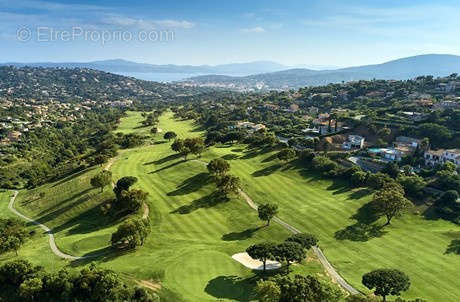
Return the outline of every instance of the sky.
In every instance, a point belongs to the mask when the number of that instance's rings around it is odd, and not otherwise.
[[[398,58],[422,54],[439,53],[460,55],[460,7],[458,1],[429,1],[379,0],[367,1],[349,0],[345,1],[323,0],[236,0],[228,1],[210,0],[126,1],[0,0],[0,62],[79,62],[120,58],[131,61],[158,64],[208,65],[255,61],[273,61],[290,66],[305,65],[342,67],[380,63]]]

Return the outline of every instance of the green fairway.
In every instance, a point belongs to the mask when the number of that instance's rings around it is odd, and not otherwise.
[[[135,186],[149,192],[148,201],[152,232],[145,246],[123,255],[109,253],[71,264],[76,267],[93,261],[103,266],[116,270],[127,278],[137,280],[160,280],[168,301],[204,301],[227,300],[252,301],[251,292],[255,281],[253,272],[231,258],[234,253],[242,252],[251,244],[267,240],[282,241],[290,234],[276,223],[268,228],[261,227],[264,223],[257,218],[257,213],[250,210],[244,201],[235,197],[225,203],[214,202],[215,185],[211,181],[202,162],[192,160],[185,162],[173,154],[168,143],[162,140],[160,133],[157,137],[158,144],[131,149],[121,153],[111,168],[115,179],[124,176],[136,176],[140,180]],[[118,223],[110,223],[99,213],[99,205],[113,194],[108,187],[102,195],[97,189],[90,188],[89,179],[101,168],[93,168],[70,176],[57,182],[48,184],[35,189],[20,192],[15,206],[25,214],[52,228],[55,233],[57,245],[62,251],[74,255],[85,255],[106,250],[110,237]],[[179,122],[174,120],[170,112],[161,117],[160,127],[169,131],[174,131],[181,137],[201,135],[190,122]],[[321,266],[310,252],[310,261],[293,267],[295,272],[324,274]],[[36,255],[34,261],[39,263],[43,260],[44,266],[53,266],[46,258],[57,260],[48,247],[46,237],[40,245],[42,255]],[[126,131],[138,124],[132,117],[142,120],[140,114],[129,113],[128,117],[122,120],[120,127]],[[60,259],[54,267],[60,267],[68,262]],[[26,244],[24,251],[33,252]]]
[[[159,136],[159,144],[139,148],[125,153],[114,163],[112,170],[117,177],[130,175],[139,177],[139,182],[135,185],[149,192],[150,217],[153,226],[152,235],[146,246],[138,251],[135,258],[121,257],[112,260],[111,264],[130,274],[135,274],[146,279],[153,278],[152,271],[164,275],[163,285],[181,295],[185,301],[213,301],[217,298],[244,301],[249,300],[252,272],[230,258],[232,254],[243,251],[252,243],[269,240],[282,240],[290,234],[279,226],[274,225],[269,228],[259,228],[262,224],[257,217],[257,213],[250,210],[243,200],[235,199],[221,203],[213,203],[215,186],[208,177],[206,167],[200,162],[192,160],[185,162],[170,151],[170,144],[162,141]],[[179,122],[172,119],[170,112],[160,118],[160,127],[165,131],[175,131],[179,137],[196,136],[202,134],[194,129],[190,122]],[[322,272],[319,262],[313,262],[295,268],[304,272]]]
[[[140,181],[134,186],[147,191],[152,231],[146,245],[124,255],[106,254],[71,265],[78,266],[94,261],[102,266],[113,269],[129,279],[160,281],[168,301],[208,301],[225,300],[250,301],[251,288],[255,280],[253,272],[232,259],[231,254],[244,251],[251,244],[268,240],[281,241],[290,234],[276,223],[264,229],[255,212],[241,199],[235,196],[227,202],[215,202],[215,185],[208,176],[204,162],[220,156],[230,161],[231,173],[241,177],[244,191],[257,203],[276,202],[280,207],[279,217],[302,231],[314,233],[320,238],[320,245],[329,260],[342,276],[356,288],[368,292],[361,284],[361,275],[375,268],[397,268],[410,275],[412,286],[404,297],[419,297],[432,301],[457,301],[460,291],[457,286],[460,258],[458,254],[446,253],[450,242],[460,239],[459,226],[443,221],[429,221],[414,212],[396,220],[380,233],[374,229],[371,238],[366,238],[362,223],[359,228],[357,223],[368,220],[366,204],[371,200],[370,192],[364,189],[350,190],[345,182],[328,180],[295,164],[284,164],[277,160],[272,151],[249,150],[243,145],[211,147],[198,162],[193,155],[185,162],[170,150],[170,143],[162,139],[162,133],[154,137],[155,143],[124,151],[118,156],[111,169],[115,179],[124,176],[136,176]],[[89,179],[101,169],[97,167],[75,174],[63,180],[19,193],[16,206],[20,211],[55,229],[58,247],[71,255],[83,255],[106,250],[111,234],[120,222],[111,222],[99,212],[99,205],[114,195],[108,187],[103,194],[90,186]],[[58,268],[68,263],[53,256],[43,233],[39,232],[19,251],[20,255],[48,267]],[[160,117],[159,127],[164,131],[174,131],[182,138],[202,135],[197,126],[188,121],[178,121],[168,112]],[[129,112],[116,131],[147,134],[148,128],[137,128],[143,119],[140,113]],[[294,271],[301,273],[323,273],[322,267],[310,252],[310,261],[293,267]],[[0,208],[2,217],[9,215],[6,206],[11,193],[0,193]],[[0,260],[11,259],[14,255],[4,255]]]
[[[405,272],[411,277],[412,287],[404,296],[409,297],[420,297],[435,301],[456,301],[460,294],[460,287],[456,286],[459,277],[460,257],[453,253],[445,253],[452,240],[460,238],[460,231],[457,225],[443,221],[430,221],[415,213],[405,215],[402,219],[397,219],[374,238],[365,239],[360,228],[345,231],[346,227],[368,219],[365,205],[371,200],[371,196],[367,190],[363,189],[350,190],[345,182],[327,180],[296,165],[283,164],[274,157],[272,152],[265,153],[246,151],[245,146],[215,147],[212,152],[230,160],[232,170],[243,179],[244,189],[257,203],[276,201],[280,206],[280,218],[288,222],[302,231],[314,233],[320,237],[320,245],[329,260],[343,277],[357,288],[366,292],[366,287],[361,285],[361,278],[364,273],[377,268],[397,268]],[[336,232],[341,235],[341,240],[336,239]],[[355,214],[357,219],[352,219]]]
[[[151,127],[143,127],[141,123],[146,118],[142,117],[142,112],[127,112],[127,116],[123,118],[122,122],[119,125],[116,131],[114,132],[119,133],[127,134],[134,133],[145,135],[151,134],[150,133],[150,131]]]

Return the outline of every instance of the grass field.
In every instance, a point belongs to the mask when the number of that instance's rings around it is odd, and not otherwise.
[[[255,212],[251,211],[244,201],[236,198],[224,203],[213,203],[214,186],[208,178],[205,166],[192,157],[186,163],[171,152],[169,143],[162,140],[162,134],[157,134],[154,144],[126,151],[119,156],[112,167],[115,178],[134,175],[140,179],[136,186],[149,192],[148,202],[152,226],[152,233],[146,245],[135,252],[124,255],[109,254],[92,259],[102,265],[120,272],[131,278],[147,280],[159,280],[171,301],[205,301],[226,300],[249,301],[250,288],[255,274],[230,258],[232,254],[243,251],[250,244],[266,240],[282,240],[290,234],[276,224],[262,229]],[[367,291],[361,284],[361,275],[375,268],[398,268],[410,275],[412,287],[403,297],[421,297],[430,301],[457,301],[460,291],[458,284],[460,255],[446,252],[450,243],[460,239],[459,226],[443,221],[427,220],[414,212],[396,220],[382,231],[371,227],[374,222],[370,220],[366,206],[372,197],[366,189],[350,190],[345,183],[325,179],[295,164],[283,164],[276,159],[273,152],[248,150],[242,145],[213,147],[204,153],[201,160],[206,161],[218,157],[229,160],[233,173],[242,179],[245,192],[258,203],[277,202],[280,206],[279,217],[303,231],[314,233],[320,238],[320,245],[329,260],[346,280],[362,291]],[[105,221],[96,210],[103,200],[111,197],[111,192],[100,194],[89,186],[89,177],[98,170],[93,169],[53,184],[48,184],[37,189],[19,193],[18,202],[22,211],[34,217],[47,220],[45,224],[58,228],[57,243],[64,251],[78,255],[104,250],[116,224]],[[160,127],[165,131],[174,131],[181,137],[199,136],[201,132],[189,122],[173,120],[171,112],[160,117]],[[53,264],[54,257],[46,247],[46,239],[37,237],[30,242],[37,242],[39,253],[27,244],[20,251],[38,263],[43,256],[45,265],[62,265],[63,261]],[[139,132],[147,134],[150,128],[137,128],[143,119],[139,113],[130,113],[122,121],[117,131],[125,133]],[[320,264],[314,260],[294,267],[295,271],[305,273],[323,273]],[[7,198],[4,193],[0,193],[0,202]],[[79,266],[88,262],[72,264]],[[40,192],[46,195],[40,199]],[[6,207],[0,203],[0,210]]]
[[[330,261],[343,277],[361,291],[367,291],[361,284],[361,278],[364,273],[377,268],[399,268],[410,276],[412,283],[411,289],[403,296],[410,297],[420,297],[433,301],[456,301],[460,295],[458,284],[460,261],[459,255],[452,253],[446,254],[447,249],[452,240],[460,238],[460,231],[457,225],[444,221],[427,220],[414,212],[394,221],[391,226],[387,227],[380,232],[376,230],[372,236],[365,236],[372,230],[366,229],[369,218],[366,205],[372,197],[366,189],[350,190],[346,184],[339,181],[326,180],[312,172],[301,168],[297,165],[284,164],[275,159],[272,152],[262,154],[245,151],[243,146],[217,147],[214,152],[218,153],[221,157],[229,159],[234,172],[243,179],[245,190],[256,202],[277,201],[280,205],[280,218],[290,223],[302,231],[314,233],[319,236],[322,249]]]
[[[66,264],[77,267],[93,261],[121,273],[124,277],[139,280],[161,280],[162,294],[167,296],[166,301],[203,301],[228,300],[251,301],[251,289],[256,279],[253,272],[232,259],[231,254],[244,251],[252,243],[269,240],[282,241],[290,234],[277,224],[265,229],[254,211],[250,211],[245,202],[235,197],[226,202],[214,203],[215,186],[210,180],[202,163],[191,161],[185,162],[173,154],[168,143],[163,141],[159,133],[158,143],[122,152],[111,168],[115,178],[131,175],[140,178],[136,186],[149,192],[148,202],[152,227],[152,233],[146,245],[133,252],[121,255],[108,253],[82,261],[71,263],[61,260],[56,261],[56,266],[44,260],[44,266],[59,268]],[[59,248],[72,255],[91,255],[107,250],[108,239],[118,224],[108,222],[99,212],[99,205],[113,195],[108,188],[101,195],[98,190],[90,187],[89,179],[101,169],[96,168],[80,172],[62,180],[31,190],[19,192],[16,206],[25,214],[53,228]],[[190,122],[178,122],[173,120],[170,113],[161,118],[160,124],[162,128],[174,131],[180,136],[200,135]],[[323,273],[322,267],[311,253],[310,260],[304,264],[294,266],[294,271],[305,273]],[[134,120],[141,121],[140,114],[132,113],[119,126],[129,133],[129,127],[140,129]],[[43,258],[56,260],[47,246],[46,238],[42,238],[43,255],[35,255],[34,262],[40,263]],[[34,250],[28,244],[20,250],[30,254]]]

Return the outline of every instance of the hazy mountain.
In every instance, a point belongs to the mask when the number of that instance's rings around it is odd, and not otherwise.
[[[266,61],[260,61],[245,63],[226,64],[213,66],[209,65],[202,65],[198,66],[188,65],[175,65],[171,64],[163,65],[158,65],[133,62],[119,59],[109,60],[87,62],[64,62],[60,63],[52,62],[22,63],[1,63],[0,65],[10,65],[20,67],[28,66],[33,67],[45,67],[80,68],[89,68],[108,72],[123,73],[172,73],[195,74],[219,74],[244,76],[253,74],[268,73],[288,69],[289,67],[274,62]]]
[[[225,77],[209,75],[189,78],[187,82],[200,85],[225,86],[243,89],[254,88],[276,89],[295,88],[306,86],[327,85],[325,84],[360,80],[381,79],[387,79],[401,80],[413,78],[423,75],[431,75],[436,77],[449,75],[453,73],[460,73],[460,56],[450,55],[434,55],[423,55],[405,58],[392,61],[381,64],[344,68],[333,70],[315,70],[298,68],[269,73],[260,74],[241,77]]]

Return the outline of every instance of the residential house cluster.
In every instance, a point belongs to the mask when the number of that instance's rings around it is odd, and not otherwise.
[[[361,149],[364,147],[365,139],[364,137],[357,135],[349,135],[346,141],[342,144],[342,148],[346,150],[357,149]]]
[[[434,166],[441,165],[449,161],[457,165],[458,167],[460,164],[460,149],[452,149],[444,150],[446,149],[442,149],[438,150],[430,150],[425,152],[424,154],[425,164],[428,166]]]
[[[253,133],[259,131],[263,129],[266,129],[266,126],[262,124],[256,124],[252,122],[244,121],[239,121],[233,126],[229,126],[229,128],[234,129],[242,129],[246,130],[250,133]]]

